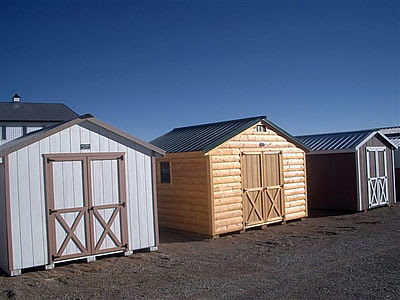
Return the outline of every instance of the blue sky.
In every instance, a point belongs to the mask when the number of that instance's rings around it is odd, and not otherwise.
[[[305,1],[75,1],[15,1],[1,0],[0,5],[0,100],[8,100],[16,92],[22,96],[22,101],[37,102],[63,102],[82,115],[88,112],[103,120],[143,139],[150,140],[176,127],[260,115],[264,115],[294,135],[395,125],[400,123],[400,58],[400,8],[398,0],[342,1],[335,0]]]

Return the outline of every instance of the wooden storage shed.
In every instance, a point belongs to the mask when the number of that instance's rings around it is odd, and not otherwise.
[[[11,275],[18,275],[22,269],[44,265],[51,269],[56,262],[84,258],[94,260],[97,255],[118,252],[129,254],[134,250],[147,248],[156,249],[158,242],[158,233],[154,169],[156,156],[164,154],[163,150],[129,135],[96,119],[90,115],[85,115],[67,122],[40,130],[0,146],[0,268]]]
[[[379,131],[371,130],[345,132],[302,136],[296,137],[312,150],[307,156],[308,199],[309,209],[322,209],[343,210],[362,211],[380,206],[389,205],[395,202],[394,165],[394,151],[398,148]]]
[[[242,230],[251,227],[307,217],[307,206],[305,153],[307,148],[286,132],[268,120],[265,116],[178,128],[150,142],[168,152],[163,158],[157,158],[157,186],[159,221],[161,227],[193,232],[209,236],[215,236],[225,233]]]

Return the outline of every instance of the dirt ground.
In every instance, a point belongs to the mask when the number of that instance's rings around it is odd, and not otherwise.
[[[269,226],[264,230],[252,230],[242,234],[227,235],[216,240],[205,240],[195,236],[161,231],[161,244],[158,252],[137,253],[129,257],[106,257],[91,263],[69,263],[49,271],[26,272],[17,277],[0,277],[0,298],[58,298],[62,299],[101,298],[175,299],[179,298],[212,299],[344,299],[400,299],[400,205],[377,209],[364,213],[311,217],[304,220],[280,225]]]

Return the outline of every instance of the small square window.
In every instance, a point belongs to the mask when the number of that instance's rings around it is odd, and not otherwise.
[[[160,179],[161,183],[171,183],[171,177],[170,166],[170,162],[168,161],[164,162],[160,162]]]
[[[7,139],[6,130],[6,126],[2,126],[2,137],[1,135],[2,140],[6,140]]]
[[[257,125],[256,130],[258,132],[266,132],[266,127],[263,125]]]

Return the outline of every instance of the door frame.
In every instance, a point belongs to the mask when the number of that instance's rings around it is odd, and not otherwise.
[[[240,152],[241,178],[242,188],[241,186],[242,196],[243,218],[243,228],[247,229],[250,228],[284,221],[286,213],[285,210],[284,180],[283,159],[283,153],[281,150],[252,151],[247,151],[245,150]],[[247,206],[244,202],[244,197],[245,189],[243,185],[243,155],[260,155],[261,173],[261,195],[262,207],[264,211],[264,220],[259,223],[248,225],[246,225],[247,211]],[[276,220],[268,220],[268,213],[266,205],[266,194],[271,187],[267,187],[264,180],[265,176],[265,172],[264,155],[268,154],[278,154],[279,158],[279,164],[280,172],[279,176],[281,183],[280,185],[282,216],[283,217]],[[275,188],[278,186],[274,186],[271,188]],[[273,207],[270,208],[273,209]]]
[[[65,153],[43,154],[43,159],[45,174],[46,216],[47,221],[48,253],[49,264],[51,264],[57,261],[61,261],[110,252],[128,250],[128,234],[127,211],[126,184],[125,159],[125,152],[107,152],[105,153]],[[106,208],[114,208],[119,211],[121,223],[121,242],[119,247],[100,250],[96,248],[94,236],[94,212],[96,209],[104,209],[106,205],[97,206],[93,206],[91,174],[91,162],[97,160],[114,160],[118,159],[118,177],[119,199],[120,203],[111,205]],[[75,208],[69,209],[54,209],[54,179],[53,166],[52,162],[58,161],[82,161],[82,169],[83,199],[84,205],[81,209]],[[61,256],[57,256],[56,242],[55,221],[60,210],[64,212],[81,211],[84,215],[85,219],[86,251],[80,253]],[[106,226],[100,222],[103,229],[103,234],[106,230],[105,238],[108,234]],[[63,244],[70,234],[68,232]],[[73,239],[74,234],[72,231],[72,236],[69,240]],[[65,249],[60,249],[61,254]],[[107,225],[111,226],[112,222]]]
[[[387,158],[386,147],[380,147],[366,147],[366,166],[367,170],[366,175],[367,175],[368,197],[368,210],[373,208],[388,205],[390,202],[389,198],[388,181]],[[370,181],[371,176],[370,175],[370,159],[369,152],[375,152],[375,167],[376,177],[371,177],[376,179],[376,190],[375,191],[377,199],[378,204],[372,204],[372,189]],[[383,176],[377,176],[380,175],[379,156],[378,152],[383,152],[384,174]],[[382,197],[381,193],[377,193],[382,190],[377,186],[380,184],[379,179],[383,179],[384,183],[385,194],[386,202],[382,202]]]

